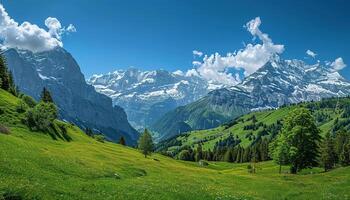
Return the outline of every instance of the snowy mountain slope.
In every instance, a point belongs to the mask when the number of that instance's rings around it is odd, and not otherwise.
[[[112,98],[115,105],[118,105],[124,108],[128,116],[129,121],[136,127],[147,127],[157,120],[165,113],[179,106],[188,104],[204,96],[212,89],[209,88],[220,88],[222,85],[210,83],[198,76],[191,76],[178,72],[169,72],[164,70],[144,71],[134,68],[130,68],[126,70],[120,70],[102,75],[94,75],[86,81],[94,86],[97,91]]]

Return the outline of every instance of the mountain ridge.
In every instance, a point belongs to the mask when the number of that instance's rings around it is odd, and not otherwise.
[[[87,80],[89,84],[94,86],[97,91],[112,98],[115,105],[119,105],[125,109],[129,117],[129,119],[135,127],[147,127],[154,123],[160,116],[173,109],[190,103],[200,98],[205,95],[214,88],[224,87],[219,84],[209,82],[200,76],[184,74],[185,73],[179,71],[171,72],[164,70],[159,70],[145,71],[132,67],[125,70],[118,70],[106,74],[94,75]]]
[[[238,85],[213,91],[204,97],[179,109],[176,109],[167,113],[159,120],[152,125],[152,129],[162,134],[161,138],[165,139],[178,134],[178,131],[167,129],[172,123],[183,122],[187,124],[194,130],[207,129],[216,127],[234,118],[251,111],[274,108],[287,104],[305,101],[321,100],[323,98],[338,96],[347,96],[350,92],[350,82],[345,79],[336,71],[329,66],[323,65],[319,63],[313,65],[309,65],[299,60],[282,60],[275,54],[266,64],[254,73],[247,77]],[[180,119],[173,116],[185,116]]]
[[[84,76],[81,72],[79,66],[71,54],[62,48],[58,47],[52,50],[38,53],[34,53],[30,51],[14,49],[9,49],[4,52],[9,68],[13,72],[14,79],[20,90],[38,100],[43,87],[47,87],[51,92],[54,100],[59,108],[60,118],[74,123],[83,128],[89,127],[98,132],[104,133],[109,140],[117,141],[121,135],[125,136],[129,144],[135,144],[138,136],[137,131],[128,123],[126,114],[122,108],[117,106],[112,106],[112,100],[104,95],[97,93],[92,86],[86,84]]]

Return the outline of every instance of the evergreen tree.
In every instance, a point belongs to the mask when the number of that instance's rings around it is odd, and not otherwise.
[[[140,137],[138,143],[138,147],[142,152],[144,154],[145,158],[153,151],[153,146],[154,146],[151,134],[149,132],[147,129],[145,129],[143,134]]]
[[[5,59],[2,52],[1,54],[0,52],[0,70],[1,88],[7,91],[9,91],[10,86],[9,81],[9,75],[7,65]]]
[[[121,136],[119,141],[119,145],[120,144],[124,146],[126,145],[126,142],[124,137],[122,136]]]
[[[344,143],[343,149],[340,155],[340,164],[343,166],[349,166],[350,164],[350,142],[349,142],[345,144]]]
[[[279,145],[285,143],[288,148],[288,155],[291,166],[290,171],[294,174],[303,169],[315,166],[318,164],[319,147],[319,143],[321,138],[320,133],[310,112],[310,111],[304,108],[297,108],[288,114],[285,120],[281,133],[284,137],[280,138],[287,141],[276,143]]]
[[[322,144],[321,153],[321,158],[322,164],[325,170],[326,171],[327,171],[333,168],[336,162],[336,156],[334,140],[330,133],[328,132],[325,137]]]
[[[340,162],[340,156],[343,152],[344,148],[344,144],[345,145],[350,142],[350,134],[343,129],[341,129],[336,133],[335,144],[335,149],[337,157],[336,160],[337,163]]]
[[[42,101],[46,103],[53,103],[53,100],[50,92],[48,92],[50,91],[45,88],[47,87],[44,87],[41,94],[41,101]]]
[[[202,145],[200,144],[198,144],[195,156],[195,161],[197,161],[197,162],[201,160],[203,157]]]
[[[90,136],[90,137],[94,136],[94,134],[92,130],[92,129],[87,127],[85,131],[86,135]]]
[[[227,150],[224,156],[224,161],[227,162],[233,162],[232,155],[232,150],[231,149],[227,149]]]
[[[13,76],[11,71],[9,71],[8,74],[8,79],[9,87],[8,91],[15,96],[18,96],[18,89],[15,84],[14,81]]]

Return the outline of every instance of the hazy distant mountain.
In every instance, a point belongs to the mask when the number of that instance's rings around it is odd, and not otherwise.
[[[39,100],[40,93],[43,87],[47,87],[52,93],[55,103],[59,106],[60,118],[73,122],[82,127],[87,127],[92,128],[105,134],[111,140],[118,140],[122,134],[126,137],[130,145],[136,142],[138,135],[137,131],[128,123],[126,114],[123,109],[117,106],[113,107],[111,99],[104,95],[97,93],[91,85],[87,85],[78,65],[72,56],[62,48],[55,48],[54,50],[38,53],[33,53],[29,51],[10,49],[5,52],[8,65],[14,76],[15,81],[21,91]]]
[[[213,89],[223,87],[219,84],[213,84],[198,76],[188,75],[178,71],[176,72],[169,72],[164,70],[144,71],[134,68],[130,68],[126,70],[120,70],[110,73],[99,75],[94,75],[86,81],[95,87],[97,91],[112,98],[115,105],[118,105],[124,108],[128,116],[129,121],[136,127],[146,127],[152,124],[167,112],[179,106],[188,104],[202,97]]]
[[[294,103],[304,101],[319,100],[323,98],[335,96],[346,96],[350,94],[350,82],[345,79],[336,71],[329,66],[323,65],[319,63],[314,65],[309,65],[299,60],[281,60],[278,56],[274,56],[273,58],[257,71],[244,79],[242,83],[232,87],[215,90],[199,100],[187,105],[176,109],[167,113],[151,127],[153,129],[162,134],[164,139],[182,132],[176,129],[170,129],[174,123],[185,123],[192,129],[206,129],[215,127],[233,118],[253,110],[275,108],[285,104]]]

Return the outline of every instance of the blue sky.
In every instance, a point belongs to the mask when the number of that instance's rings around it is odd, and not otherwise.
[[[227,53],[245,48],[244,45],[250,43],[254,44],[262,42],[257,39],[252,41],[253,37],[243,25],[259,16],[262,22],[259,28],[263,33],[267,33],[274,44],[284,45],[284,51],[281,55],[285,59],[297,58],[312,63],[318,59],[322,61],[333,61],[340,56],[347,65],[350,61],[349,49],[350,21],[349,13],[350,5],[349,1],[276,1],[232,1],[169,0],[136,1],[88,0],[62,0],[58,1],[28,0],[23,1],[3,0],[2,3],[10,16],[19,23],[26,21],[39,26],[45,28],[44,20],[48,17],[56,17],[63,26],[74,25],[77,31],[62,36],[63,45],[77,60],[86,77],[96,73],[103,73],[133,66],[143,69],[157,69],[161,68],[172,71],[179,69],[185,71],[193,67],[191,63],[199,57],[195,58],[191,51],[197,50],[209,55],[217,52],[223,56]],[[350,71],[348,66],[339,72],[350,80]],[[316,53],[316,60],[304,53],[309,49]]]

